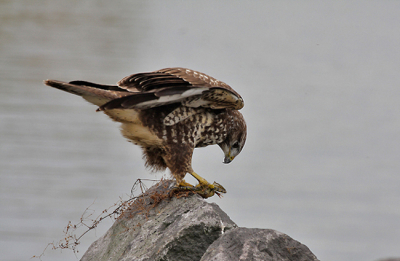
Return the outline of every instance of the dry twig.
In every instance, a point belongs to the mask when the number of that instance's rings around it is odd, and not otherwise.
[[[63,231],[65,237],[57,242],[49,243],[44,249],[40,255],[35,255],[31,258],[38,258],[40,261],[44,255],[46,250],[51,246],[51,250],[64,249],[68,249],[73,251],[75,255],[79,252],[77,247],[80,243],[80,239],[90,231],[94,229],[105,219],[110,218],[114,220],[118,219],[127,209],[133,206],[137,207],[142,210],[145,210],[143,200],[138,200],[140,196],[134,196],[134,193],[139,189],[142,196],[147,191],[147,187],[142,181],[151,181],[153,182],[161,180],[138,179],[134,184],[131,190],[131,194],[129,199],[125,200],[121,197],[119,199],[115,204],[104,210],[97,217],[93,219],[92,217],[96,211],[90,209],[94,202],[89,206],[85,210],[81,216],[79,223],[73,225],[70,220],[67,225]],[[76,231],[82,227],[86,227],[86,230],[78,236],[76,235]],[[158,203],[161,200],[156,200],[156,196],[152,195],[154,202]],[[138,201],[135,205],[134,202],[137,200]]]

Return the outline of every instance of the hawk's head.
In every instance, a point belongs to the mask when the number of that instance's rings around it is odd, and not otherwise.
[[[244,147],[247,135],[247,129],[246,124],[243,117],[241,113],[237,111],[233,111],[233,125],[228,131],[226,139],[222,143],[218,144],[221,148],[225,154],[224,163],[230,163],[241,151]]]

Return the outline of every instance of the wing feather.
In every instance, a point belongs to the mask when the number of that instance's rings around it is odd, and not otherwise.
[[[203,73],[188,69],[182,68],[167,68],[156,71],[145,73],[134,74],[126,77],[119,81],[116,86],[112,85],[104,85],[83,81],[75,81],[67,83],[51,80],[44,81],[48,85],[81,96],[90,102],[99,106],[99,110],[122,109],[147,109],[175,103],[180,103],[184,106],[189,107],[201,107],[215,109],[241,109],[244,105],[242,97],[227,84]]]
[[[177,86],[179,87],[170,87],[161,89],[156,91],[139,93],[113,100],[99,107],[100,110],[107,110],[120,108],[123,109],[146,109],[176,103],[183,102],[186,98],[200,95],[209,88],[189,87]]]

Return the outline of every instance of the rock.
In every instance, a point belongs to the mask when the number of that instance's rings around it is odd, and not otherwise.
[[[150,188],[143,197],[119,218],[115,222],[106,234],[92,244],[84,255],[81,260],[119,260],[123,261],[132,260],[138,261],[153,260],[160,261],[177,260],[186,261],[199,260],[212,242],[219,238],[222,233],[237,226],[216,204],[207,202],[198,195],[192,194],[186,197],[179,195],[168,199],[166,192],[170,191],[171,182],[167,181],[157,186]],[[156,205],[158,199],[162,200]]]
[[[316,257],[306,246],[286,235],[277,231],[269,229],[245,228],[236,228],[225,233],[218,239],[211,244],[200,261],[246,261],[244,260],[259,261],[263,260],[273,261],[277,260],[282,261],[305,261],[318,260]]]
[[[270,229],[259,229],[239,228],[215,203],[208,203],[200,196],[189,192],[171,193],[172,181],[163,181],[148,190],[131,204],[115,222],[106,234],[92,244],[82,258],[81,261],[93,260],[150,261],[200,261],[271,260],[318,260],[308,248],[284,234]]]

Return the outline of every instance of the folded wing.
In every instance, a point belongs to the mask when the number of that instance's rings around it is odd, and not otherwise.
[[[181,103],[185,106],[190,107],[200,107],[216,109],[222,109],[227,108],[239,110],[244,106],[243,100],[239,94],[233,90],[230,86],[207,75],[199,72],[183,68],[167,68],[155,72],[134,74],[126,77],[117,83],[118,87],[130,91],[140,92],[133,95],[120,98],[100,106],[100,110],[105,110],[118,108],[133,109],[146,109],[174,103]]]
[[[244,105],[243,100],[239,94],[233,90],[230,86],[207,75],[199,72],[183,68],[167,68],[155,72],[134,74],[124,78],[115,85],[104,85],[83,81],[73,81],[69,83],[53,80],[46,80],[44,84],[81,96],[88,101],[99,106],[99,110],[124,109],[147,109],[175,103],[180,103],[185,106],[195,108],[199,107],[215,109],[222,109],[226,108],[240,110]]]

